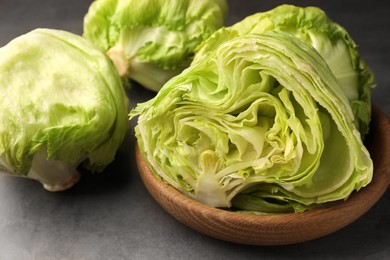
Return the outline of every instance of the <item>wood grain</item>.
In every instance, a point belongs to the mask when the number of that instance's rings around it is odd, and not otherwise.
[[[369,210],[381,197],[387,189],[390,183],[390,171],[389,167],[390,157],[390,122],[378,108],[374,107],[370,134],[367,139],[367,146],[374,162],[374,176],[372,181],[368,186],[353,194],[348,200],[334,204],[328,207],[312,210],[307,212],[277,215],[245,215],[214,208],[200,203],[184,195],[169,185],[155,177],[140,153],[138,146],[136,146],[136,160],[140,175],[147,189],[154,198],[165,210],[179,221],[191,228],[206,235],[219,239],[240,244],[259,245],[283,245],[303,242],[315,239],[332,233],[350,224]]]

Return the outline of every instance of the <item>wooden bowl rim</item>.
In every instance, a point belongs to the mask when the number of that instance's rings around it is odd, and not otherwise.
[[[345,201],[338,202],[329,206],[299,213],[262,215],[250,214],[242,214],[222,209],[214,208],[199,202],[185,195],[154,175],[140,153],[138,145],[136,143],[136,162],[142,181],[154,199],[171,215],[184,224],[206,235],[219,239],[241,244],[262,245],[280,245],[297,243],[312,240],[334,232],[353,222],[365,213],[382,197],[390,183],[390,170],[387,164],[390,159],[390,122],[384,114],[377,107],[373,107],[373,122],[376,139],[380,139],[385,145],[381,146],[380,157],[374,157],[374,175],[371,183],[359,191],[354,193]],[[278,234],[283,236],[287,232],[296,230],[297,232],[310,231],[312,228],[316,231],[301,237],[294,235],[278,239]],[[224,223],[237,226],[237,229],[220,231],[213,229],[211,225],[217,225],[221,228]],[[319,223],[332,223],[324,228],[318,225]],[[202,219],[197,219],[195,215],[202,215]],[[198,223],[194,221],[205,221],[209,223]],[[193,221],[185,215],[193,217]]]

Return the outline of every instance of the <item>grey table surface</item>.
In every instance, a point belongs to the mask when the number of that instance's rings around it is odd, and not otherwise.
[[[0,259],[179,259],[283,259],[306,258],[327,259],[390,259],[390,191],[368,212],[354,223],[328,236],[312,241],[295,245],[272,247],[245,246],[217,240],[203,235],[183,225],[169,215],[151,198],[140,179],[134,160],[133,148],[136,142],[131,129],[115,161],[103,174],[93,175],[85,174],[77,185],[66,192],[52,193],[44,191],[39,183],[25,179],[0,175]],[[373,101],[390,117],[390,2],[374,0],[370,1],[288,1],[230,0],[229,25],[253,13],[268,10],[282,3],[289,3],[303,6],[312,5],[321,7],[333,19],[345,27],[360,46],[360,52],[375,73],[378,85],[373,91]],[[12,39],[35,28],[42,27],[66,30],[78,34],[82,33],[83,18],[91,2],[86,0],[0,0],[0,46],[4,45]],[[136,84],[128,93],[132,105],[150,98],[154,95]]]

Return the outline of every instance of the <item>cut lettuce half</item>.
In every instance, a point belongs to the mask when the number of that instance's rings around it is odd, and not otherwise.
[[[211,206],[250,212],[275,213],[304,211],[328,202],[347,199],[351,193],[365,186],[371,181],[373,170],[372,160],[354,123],[354,114],[349,101],[336,78],[323,58],[310,44],[288,33],[277,31],[271,31],[261,34],[248,34],[227,40],[206,53],[182,73],[169,81],[152,100],[138,105],[130,114],[131,118],[138,116],[138,124],[135,131],[142,154],[155,174],[171,185],[192,198]]]

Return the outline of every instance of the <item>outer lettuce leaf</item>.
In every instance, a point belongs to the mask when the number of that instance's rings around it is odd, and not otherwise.
[[[356,44],[345,29],[327,17],[325,13],[320,9],[316,7],[309,7],[303,8],[290,5],[282,5],[272,10],[252,15],[237,23],[230,27],[221,29],[214,34],[202,44],[194,60],[196,60],[222,43],[237,36],[252,33],[263,33],[267,31],[274,30],[287,32],[312,45],[322,56],[336,77],[342,90],[348,98],[355,116],[354,122],[357,127],[363,136],[368,133],[371,114],[371,101],[370,88],[375,85],[373,74],[360,55]]]
[[[210,206],[252,211],[262,209],[267,213],[302,211],[327,202],[346,199],[354,191],[368,184],[372,178],[373,166],[369,155],[353,122],[353,112],[347,98],[341,90],[339,83],[323,59],[312,46],[288,33],[273,31],[262,34],[251,34],[236,37],[220,45],[213,51],[209,52],[178,76],[170,80],[152,100],[137,106],[130,114],[131,118],[139,115],[136,133],[141,150],[154,173],[179,190],[191,197]],[[260,202],[253,209],[251,201],[241,196],[251,196]]]
[[[227,4],[225,0],[108,0],[97,0],[91,6],[84,20],[84,36],[106,51],[114,62],[121,76],[126,76],[138,82],[151,90],[158,91],[167,80],[178,74],[190,64],[195,49],[202,41],[219,28],[223,26],[227,12]]]
[[[15,39],[0,49],[0,105],[0,170],[14,175],[31,177],[40,181],[50,190],[59,190],[69,188],[78,178],[77,166],[83,161],[93,170],[101,170],[112,161],[126,134],[127,126],[128,101],[115,68],[105,54],[81,36],[59,30],[37,29]]]

